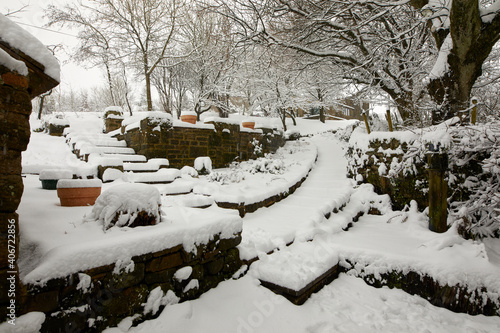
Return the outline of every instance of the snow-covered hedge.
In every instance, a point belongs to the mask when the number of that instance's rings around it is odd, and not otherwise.
[[[404,131],[391,133],[387,132],[375,132],[370,135],[363,134],[358,131],[353,134],[350,141],[349,173],[359,181],[366,181],[359,170],[377,170],[379,177],[383,177],[393,185],[400,179],[417,178],[412,194],[417,190],[427,191],[427,169],[426,156],[429,152],[429,143],[439,148],[441,152],[448,154],[449,164],[446,175],[448,183],[448,198],[450,213],[449,224],[457,223],[460,234],[467,238],[500,236],[500,120],[490,119],[488,123],[475,125],[459,126],[456,118],[439,125],[419,130],[418,132]],[[396,148],[392,147],[392,141],[400,143]]]

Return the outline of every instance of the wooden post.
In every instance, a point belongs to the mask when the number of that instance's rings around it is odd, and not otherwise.
[[[368,120],[366,113],[367,112],[364,112],[362,113],[365,124],[367,129],[367,133],[369,134],[371,133],[369,125]]]
[[[391,116],[390,110],[387,110],[386,112],[386,116],[388,123],[389,127],[389,131],[392,132],[393,132],[393,128]]]
[[[436,148],[430,143],[429,152],[427,155],[429,178],[429,229],[435,232],[442,233],[447,231],[447,183],[445,179],[445,174],[448,164],[448,158],[447,154],[439,152],[439,147]]]
[[[478,100],[476,98],[472,98],[471,102],[472,102],[473,105],[471,113],[471,122],[474,126],[476,124],[477,118],[477,106]]]

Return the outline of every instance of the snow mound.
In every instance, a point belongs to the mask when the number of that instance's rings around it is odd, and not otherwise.
[[[197,157],[194,162],[194,168],[200,173],[210,173],[212,170],[212,162],[210,158],[211,157]]]
[[[143,184],[133,184],[127,183],[113,186],[105,191],[97,198],[89,220],[96,220],[103,225],[105,231],[113,226],[131,226],[140,213],[144,212],[149,216],[154,218],[156,222],[159,222],[160,216],[159,206],[161,205],[161,198],[160,193],[157,188],[151,185]]]
[[[294,290],[298,292],[337,264],[339,258],[337,252],[332,250],[321,243],[309,242],[295,243],[291,246],[268,256],[262,255],[259,261],[252,266],[253,274],[261,280]]]

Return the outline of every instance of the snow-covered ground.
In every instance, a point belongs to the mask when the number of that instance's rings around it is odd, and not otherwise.
[[[307,134],[321,133],[302,143],[317,147],[318,159],[305,182],[293,195],[272,206],[246,215],[243,219],[243,241],[239,247],[242,257],[249,259],[259,255],[260,260],[252,265],[245,277],[224,282],[198,299],[166,307],[157,319],[145,322],[136,327],[130,327],[130,320],[124,320],[118,328],[109,328],[107,333],[134,332],[386,332],[500,332],[500,317],[470,316],[435,307],[422,298],[397,290],[371,288],[352,274],[344,274],[310,298],[303,306],[296,306],[260,285],[258,277],[265,278],[266,271],[258,268],[269,260],[278,268],[272,272],[282,271],[282,279],[294,278],[286,271],[292,267],[304,270],[305,274],[297,275],[299,280],[308,277],[307,271],[334,257],[355,259],[366,265],[358,267],[369,273],[378,274],[396,268],[400,270],[411,269],[431,275],[442,283],[463,284],[471,287],[486,286],[492,294],[500,294],[500,242],[492,239],[485,244],[460,239],[453,227],[445,234],[431,233],[426,226],[426,215],[412,208],[404,212],[393,212],[388,205],[387,197],[375,195],[368,185],[354,189],[351,181],[346,178],[343,144],[332,134],[325,133],[348,124],[332,121],[322,124],[317,121],[299,119],[297,130]],[[45,268],[67,269],[59,256],[63,249],[76,251],[68,240],[77,238],[82,232],[102,230],[96,225],[81,223],[83,216],[90,213],[91,207],[59,207],[55,192],[40,189],[37,176],[28,175],[25,180],[25,192],[19,209],[21,236],[25,243],[21,251],[31,251],[37,260],[26,266],[29,271],[48,258]],[[212,207],[207,210],[173,207],[179,217],[194,214],[208,214],[214,223],[238,218],[237,213]],[[27,152],[23,156],[23,166],[41,164],[37,149],[58,140],[45,134],[34,135]],[[44,249],[42,245],[28,244],[39,234],[44,235],[44,225],[53,220],[57,226],[54,232],[61,234],[58,250]],[[342,230],[357,212],[368,210],[370,203],[378,206],[383,216],[364,216],[347,231]],[[303,246],[311,247],[310,251],[316,255],[315,260],[301,259],[303,264],[298,268],[290,264],[295,251],[301,251]],[[51,159],[61,168],[69,164],[70,157],[64,157],[65,149],[61,146],[51,152]],[[343,208],[327,220],[324,214]],[[268,257],[265,252],[276,251]],[[112,230],[111,235],[123,232]],[[191,184],[184,184],[185,188],[191,188]]]

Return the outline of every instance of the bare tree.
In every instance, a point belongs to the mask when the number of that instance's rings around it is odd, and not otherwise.
[[[173,42],[178,26],[179,15],[182,13],[181,9],[184,5],[184,0],[89,0],[84,3],[80,0],[77,4],[65,6],[61,11],[53,6],[49,8],[47,12],[53,23],[72,23],[84,29],[79,37],[82,44],[81,50],[83,55],[95,54],[100,64],[106,65],[111,57],[120,59],[139,73],[145,81],[145,86],[147,109],[152,111],[153,107],[151,90],[152,86],[151,76],[161,61],[169,56],[169,48]]]
[[[216,0],[217,6],[212,7],[238,24],[242,39],[254,43],[291,49],[308,56],[316,62],[321,60],[332,66],[341,68],[343,78],[357,84],[366,85],[380,89],[388,94],[393,100],[404,118],[408,119],[415,113],[416,103],[420,97],[422,87],[419,83],[427,71],[430,48],[428,44],[428,33],[418,14],[405,1],[325,0],[310,1],[306,0]]]

